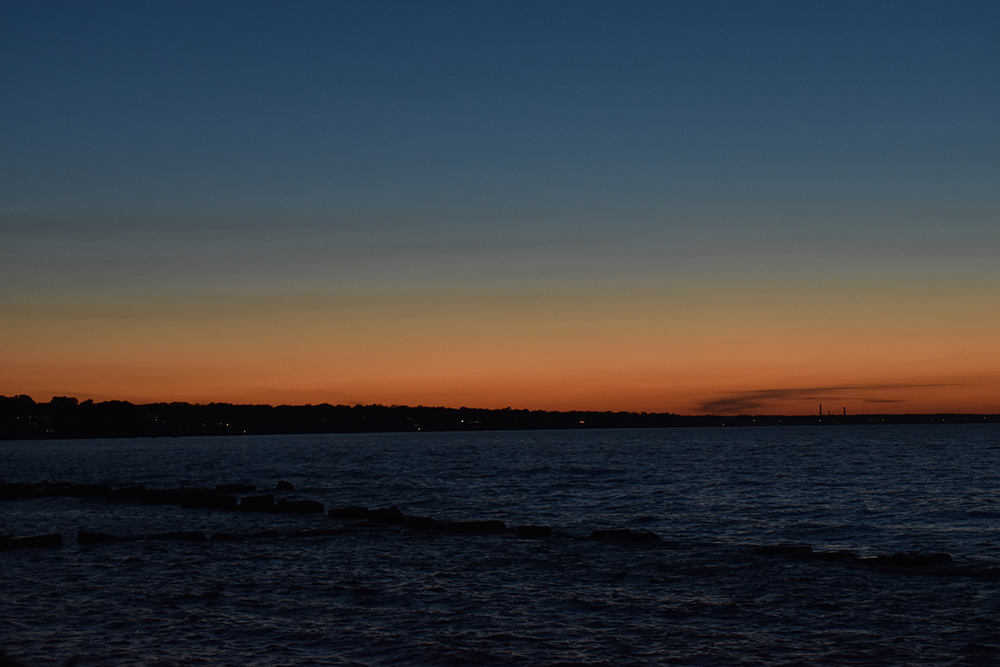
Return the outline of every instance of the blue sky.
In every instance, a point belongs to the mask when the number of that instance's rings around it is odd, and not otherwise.
[[[141,303],[206,303],[220,309],[233,298],[406,299],[411,303],[463,296],[470,301],[544,296],[557,308],[580,300],[647,301],[658,311],[727,294],[842,295],[938,294],[920,307],[929,319],[950,290],[981,298],[999,285],[996,257],[1000,255],[1000,51],[995,47],[1000,11],[992,2],[578,2],[278,3],[34,2],[4,4],[0,18],[0,308],[26,328],[32,318],[132,317]],[[992,324],[995,306],[984,300],[966,325],[982,337]],[[181,314],[172,323],[210,338],[196,314]],[[32,391],[90,391],[78,381],[48,382]],[[753,385],[720,376],[710,394]],[[122,336],[152,353],[160,343]],[[4,333],[14,342],[31,340],[21,329]],[[846,317],[870,317],[867,303]]]

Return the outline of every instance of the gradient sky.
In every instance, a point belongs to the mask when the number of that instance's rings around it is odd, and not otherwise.
[[[986,2],[585,2],[33,2],[0,3],[0,393],[134,401],[389,404],[714,413],[815,413],[819,407],[852,413],[1000,412],[1000,3]]]

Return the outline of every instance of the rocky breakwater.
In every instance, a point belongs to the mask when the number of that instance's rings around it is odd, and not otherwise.
[[[110,486],[91,484],[79,484],[60,481],[46,481],[37,483],[31,483],[17,482],[0,484],[0,500],[15,500],[45,498],[62,497],[89,498],[107,498],[112,491]]]
[[[18,536],[0,535],[0,551],[10,551],[19,549],[40,548],[56,548],[62,546],[62,535],[57,533],[55,534],[49,534],[33,536]]]
[[[324,504],[314,500],[281,498],[276,501],[273,494],[252,495],[257,489],[256,485],[241,483],[221,484],[214,487],[193,487],[154,489],[134,484],[117,488],[99,484],[84,484],[50,480],[36,483],[14,482],[0,484],[0,501],[24,501],[55,498],[75,498],[118,503],[136,503],[149,506],[176,506],[185,509],[201,509],[229,511],[260,512],[274,514],[323,514]],[[109,544],[145,540],[170,540],[192,542],[205,542],[209,537],[201,531],[164,531],[138,535],[115,535],[109,533],[83,530],[77,533],[77,543],[81,545]],[[62,547],[62,534],[24,536],[0,535],[0,551],[10,551],[18,549]],[[324,528],[295,532],[304,534],[336,534],[338,529]],[[286,481],[279,481],[275,490],[294,491],[294,486]],[[269,535],[271,531],[262,531],[256,535]],[[219,539],[225,539],[225,535],[221,533]]]
[[[391,506],[371,509],[364,506],[341,506],[330,509],[328,513],[329,518],[335,521],[340,521],[346,530],[386,529],[404,531],[415,531],[460,534],[504,534],[512,531],[520,538],[543,538],[554,534],[550,526],[530,525],[523,525],[510,528],[502,520],[467,520],[446,522],[430,516],[410,515],[403,513],[395,504]]]
[[[575,536],[541,525],[524,524],[512,527],[497,519],[459,520],[446,521],[435,517],[407,514],[394,505],[376,508],[352,505],[334,507],[327,512],[328,517],[340,525],[280,531],[268,528],[242,534],[219,531],[209,536],[198,530],[162,531],[139,535],[116,535],[102,532],[82,531],[77,532],[77,543],[82,546],[149,540],[165,540],[194,543],[209,541],[240,541],[252,539],[318,537],[368,530],[433,533],[451,535],[515,536],[522,539],[570,538]],[[175,505],[180,507],[258,513],[266,515],[285,514],[320,515],[326,510],[322,502],[307,499],[275,498],[274,493],[257,493],[257,487],[251,484],[221,484],[211,488],[148,489],[140,484],[113,489],[106,485],[46,481],[41,483],[0,483],[0,500],[15,501],[67,497],[116,503],[131,502],[152,506]],[[1000,578],[1000,568],[993,563],[965,560],[956,562],[950,554],[938,552],[900,552],[862,557],[849,550],[814,550],[811,545],[795,543],[750,546],[756,556],[808,562],[836,562],[877,572]],[[654,532],[617,528],[593,530],[577,540],[649,547],[679,548],[677,544],[664,542]],[[62,534],[54,533],[42,535],[0,535],[0,551],[39,548],[57,548],[63,546]],[[294,492],[293,484],[282,481],[275,486],[275,491]]]

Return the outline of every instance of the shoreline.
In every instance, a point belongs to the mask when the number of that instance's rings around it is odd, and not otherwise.
[[[36,403],[28,396],[0,397],[0,440],[78,439],[236,435],[291,435],[300,434],[434,432],[735,427],[813,426],[1000,423],[1000,414],[893,414],[763,415],[679,415],[670,413],[571,411],[391,406],[377,405],[314,405],[292,406],[169,403],[135,404],[124,401],[92,402],[66,397],[53,398],[49,403]]]

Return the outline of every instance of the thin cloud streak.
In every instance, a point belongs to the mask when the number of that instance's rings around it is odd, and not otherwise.
[[[732,392],[721,398],[704,401],[697,406],[698,411],[707,414],[749,414],[758,409],[776,401],[787,402],[791,401],[812,402],[820,403],[824,400],[844,399],[848,393],[854,395],[849,397],[856,401],[867,403],[900,403],[902,399],[869,398],[862,395],[877,392],[946,387],[966,386],[959,384],[940,384],[890,384],[851,386],[834,386],[807,388],[768,389]]]

